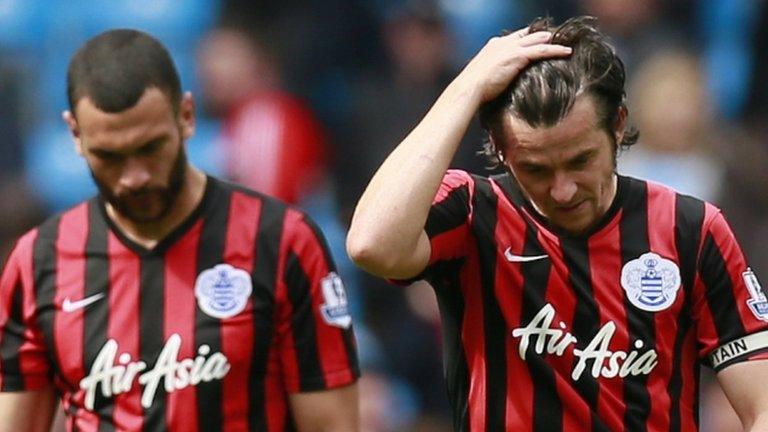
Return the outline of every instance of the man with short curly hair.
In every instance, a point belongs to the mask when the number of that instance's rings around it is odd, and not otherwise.
[[[748,430],[768,429],[768,400],[763,389],[768,378],[768,301],[718,208],[661,185],[619,175],[616,171],[618,148],[636,143],[637,131],[628,126],[623,63],[591,17],[577,17],[555,28],[546,18],[534,21],[529,27],[489,41],[442,94],[424,118],[382,164],[358,203],[347,241],[348,252],[361,267],[378,276],[404,281],[427,279],[435,289],[441,310],[445,351],[445,372],[456,431],[697,430],[699,360],[714,368],[725,391]],[[477,111],[489,135],[488,153],[506,168],[507,174],[486,178],[447,168],[470,121]]]

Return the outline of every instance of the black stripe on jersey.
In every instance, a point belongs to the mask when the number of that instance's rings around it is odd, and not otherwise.
[[[211,206],[204,216],[197,254],[197,274],[214,267],[223,262],[226,232],[228,225],[231,191],[227,189],[218,191],[208,204]],[[200,382],[197,386],[198,425],[200,431],[214,431],[223,429],[222,388],[222,380],[213,380],[206,382]],[[198,305],[195,316],[195,348],[206,344],[210,349],[210,353],[221,352],[220,320],[210,316],[203,312]]]
[[[733,293],[733,285],[724,259],[711,233],[708,233],[704,241],[699,268],[702,280],[705,286],[707,301],[718,336],[719,344],[724,344],[736,337],[746,333],[740,318]]]
[[[165,264],[163,255],[147,254],[141,257],[140,284],[140,327],[139,331],[140,339],[139,343],[140,355],[143,361],[147,362],[146,370],[152,370],[164,345],[164,306]],[[166,393],[162,383],[156,390],[152,404],[149,408],[144,408],[144,430],[151,431],[158,431],[167,429],[165,416],[166,412]]]
[[[442,201],[433,206],[429,213],[425,226],[425,231],[430,238],[458,227],[466,223],[470,210],[468,206],[469,200],[469,189],[468,185],[463,185],[451,191]]]
[[[559,431],[563,430],[562,416],[563,410],[561,401],[557,391],[556,378],[553,370],[548,364],[544,356],[538,356],[533,353],[526,353],[526,360],[531,378],[533,397],[533,411],[532,415],[534,431]],[[551,260],[539,260],[519,264],[523,278],[523,290],[521,316],[521,326],[527,325],[533,318],[546,304],[546,293],[551,270]],[[546,253],[538,242],[537,235],[538,230],[532,222],[526,220],[526,235],[523,250],[523,255],[542,255]]]
[[[472,228],[477,240],[480,266],[480,276],[483,304],[483,324],[485,343],[486,379],[486,431],[503,431],[505,428],[507,381],[506,367],[507,369],[506,350],[507,327],[495,294],[495,284],[497,249],[495,239],[495,232],[497,221],[497,199],[488,180],[475,177],[475,192],[473,202],[473,211]]]
[[[57,267],[56,242],[59,234],[60,216],[46,220],[39,228],[37,237],[34,242],[33,261],[34,286],[36,293],[36,299],[37,321],[44,338],[46,346],[50,348],[48,354],[53,373],[57,373],[57,361],[58,355],[54,338],[54,317],[56,310],[54,303],[56,288]],[[70,386],[74,392],[79,388],[77,383],[71,383],[61,380],[66,384]]]
[[[23,343],[24,339],[24,332],[26,327],[23,322],[23,286],[20,274],[14,286],[11,304],[10,315],[5,327],[4,332],[0,341],[0,356],[4,359],[1,372],[3,376],[1,391],[11,391],[26,390],[19,363],[19,350]]]
[[[585,349],[589,341],[589,337],[597,334],[600,327],[600,314],[591,283],[591,274],[587,239],[571,237],[561,237],[561,245],[565,263],[569,271],[569,281],[575,296],[575,311],[572,326],[574,334],[586,336],[579,339],[577,345],[579,349]],[[597,380],[590,372],[588,367],[582,373],[579,379],[575,382],[574,386],[592,409],[592,421],[591,430],[596,431],[608,431],[607,427],[595,413],[599,396],[599,385]],[[574,360],[574,369],[579,361],[578,356]]]
[[[300,380],[300,391],[311,391],[320,390],[326,387],[320,362],[318,349],[317,345],[313,306],[313,299],[311,293],[311,282],[309,278],[301,267],[298,256],[291,251],[287,256],[283,279],[287,289],[288,298],[292,308],[291,328]]]
[[[355,344],[354,329],[354,325],[351,325],[342,331],[345,350],[350,368],[356,376],[360,376],[359,367]],[[302,219],[312,231],[321,247],[323,252],[325,261],[328,265],[329,271],[337,271],[336,265],[326,239],[319,228],[314,221],[305,215]]]
[[[631,180],[630,187],[619,227],[620,231],[622,266],[631,260],[639,258],[642,254],[650,251],[650,244],[648,226],[648,192],[646,183],[638,180]],[[624,425],[626,430],[635,431],[646,431],[651,406],[650,397],[646,386],[647,375],[642,374],[634,376],[630,375],[624,378],[623,390],[626,407],[624,418]],[[655,347],[655,327],[654,314],[637,308],[624,295],[624,303],[628,325],[630,347],[638,339],[642,341],[645,347]]]
[[[469,432],[469,417],[468,404],[470,381],[469,369],[467,364],[462,342],[462,331],[464,324],[465,305],[461,290],[460,273],[462,260],[436,262],[433,266],[435,275],[440,275],[440,279],[436,278],[429,281],[435,290],[441,317],[441,325],[443,337],[443,353],[444,371],[449,403],[452,409],[454,431],[461,432]]]
[[[678,317],[677,332],[674,345],[672,374],[667,389],[671,402],[669,417],[670,421],[670,431],[681,431],[680,400],[682,389],[682,371],[681,367],[682,351],[685,338],[693,323],[691,317],[691,303],[692,293],[695,281],[697,259],[705,210],[703,202],[694,198],[678,194],[676,198],[675,219],[675,242],[677,250],[683,289],[685,294],[685,301]]]
[[[275,289],[277,277],[280,244],[285,214],[285,206],[271,199],[263,198],[256,237],[254,264],[251,276],[253,283],[252,300],[254,307],[254,344],[252,354],[252,367],[249,379],[249,423],[251,432],[267,432],[267,424],[265,379],[270,349],[274,331],[274,321]]]
[[[108,291],[109,287],[109,262],[107,254],[107,226],[102,216],[96,198],[88,201],[88,230],[85,253],[85,291],[83,299],[103,293],[104,298],[84,309],[83,316],[83,370],[88,376],[94,361],[107,339],[107,326],[109,311]],[[98,413],[102,420],[99,425],[99,431],[113,431],[114,427],[111,422],[113,409],[113,398],[105,398],[101,392],[97,392],[94,401],[94,411]]]
[[[516,208],[520,209],[529,205],[522,193],[515,179],[508,173],[501,174],[492,176],[491,179],[498,183],[508,198]]]

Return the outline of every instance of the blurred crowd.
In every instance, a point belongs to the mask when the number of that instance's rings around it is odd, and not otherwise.
[[[65,109],[65,71],[72,52],[87,38],[109,27],[133,27],[148,31],[163,41],[170,49],[180,71],[183,86],[195,95],[199,117],[196,136],[187,144],[191,161],[205,170],[302,206],[324,230],[350,294],[364,374],[361,384],[364,431],[439,431],[450,430],[441,363],[439,318],[433,293],[424,282],[400,289],[355,270],[344,250],[345,231],[356,201],[378,165],[427,110],[443,88],[487,39],[505,29],[518,29],[537,16],[551,15],[558,22],[579,13],[597,16],[627,64],[630,119],[641,130],[640,145],[619,155],[619,172],[662,182],[722,206],[757,274],[768,277],[768,79],[768,2],[759,0],[280,0],[136,0],[105,3],[93,0],[0,0],[0,216],[0,255],[5,256],[17,236],[51,214],[95,193],[86,165],[76,155],[59,114]],[[740,425],[712,376],[705,373],[702,379],[702,431],[740,430]],[[484,138],[478,125],[472,126],[453,165],[481,174],[491,173],[479,152]]]

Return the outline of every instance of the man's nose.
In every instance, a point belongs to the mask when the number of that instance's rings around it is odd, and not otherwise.
[[[570,204],[575,195],[577,190],[577,186],[574,180],[566,173],[556,172],[554,176],[553,183],[550,190],[550,194],[553,200],[558,204]]]
[[[136,190],[140,189],[148,184],[151,176],[147,165],[145,161],[138,157],[129,157],[125,162],[120,179],[120,186],[125,189],[130,190]]]

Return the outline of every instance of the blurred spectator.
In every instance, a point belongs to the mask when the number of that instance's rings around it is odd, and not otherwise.
[[[669,16],[665,13],[668,2],[660,0],[582,0],[581,5],[581,13],[595,16],[599,19],[600,27],[612,38],[615,45],[627,67],[629,78],[641,63],[657,50],[665,47],[683,44],[687,46],[694,43],[694,39],[690,39],[690,29],[683,27],[678,21],[672,26]]]
[[[640,144],[621,155],[618,161],[620,172],[626,174],[667,184],[681,192],[709,201],[718,202],[722,188],[723,168],[718,158],[712,153],[716,129],[706,90],[705,80],[699,64],[694,57],[679,51],[659,51],[639,68],[629,86],[630,120],[636,124],[640,131]],[[729,144],[718,142],[718,149]]]
[[[205,106],[211,114],[223,118],[223,142],[227,175],[232,180],[290,203],[296,203],[310,195],[321,182],[325,166],[326,150],[319,123],[306,105],[293,96],[281,89],[280,73],[274,58],[258,40],[242,30],[231,28],[219,28],[206,35],[201,44],[199,54],[199,69]]]
[[[336,173],[340,204],[345,217],[351,216],[352,209],[374,171],[408,130],[423,116],[444,87],[457,73],[450,64],[453,44],[439,9],[435,3],[420,1],[406,3],[389,11],[382,31],[388,62],[382,69],[359,79],[351,88],[349,116],[341,135],[339,154],[345,156],[336,160]],[[486,164],[484,159],[476,154],[482,145],[482,135],[478,124],[466,136],[453,165],[474,172],[484,172]]]

